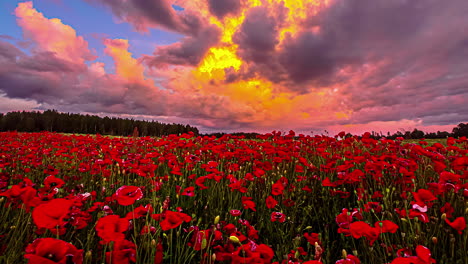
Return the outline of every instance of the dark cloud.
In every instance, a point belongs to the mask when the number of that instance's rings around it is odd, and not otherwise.
[[[235,15],[239,13],[241,6],[241,4],[240,0],[208,0],[209,9],[211,13],[218,17],[219,19],[223,19],[226,15],[230,14]]]
[[[58,58],[56,57],[54,53],[50,52],[38,52],[29,57],[24,56],[21,60],[18,60],[17,65],[23,69],[28,70],[39,72],[63,72],[84,71],[86,68],[86,66],[82,64],[75,64],[72,62]]]
[[[249,62],[260,63],[264,63],[272,56],[274,56],[275,47],[279,43],[278,36],[278,26],[276,18],[268,13],[268,7],[259,6],[249,10],[243,23],[240,28],[240,30],[236,32],[233,38],[234,43],[239,44],[238,53],[240,57]]]
[[[158,27],[177,32],[190,35],[198,34],[200,30],[204,28],[206,24],[206,22],[194,12],[187,10],[180,12],[175,11],[172,6],[172,1],[168,0],[158,0],[154,1],[142,0],[94,0],[96,1],[86,0],[92,3],[100,3],[110,8],[113,13],[122,20],[131,24],[139,31],[146,31],[152,27]]]
[[[148,65],[154,67],[162,67],[166,65],[181,65],[196,66],[201,60],[210,47],[214,45],[219,41],[220,35],[220,30],[216,27],[212,26],[207,28],[195,36],[190,36],[186,37],[179,42],[170,45],[158,47],[153,56],[145,56],[142,60]]]
[[[23,52],[14,46],[13,44],[3,41],[0,40],[0,62],[2,62],[2,60],[13,61],[19,56],[23,55]],[[1,64],[0,66],[1,68]]]

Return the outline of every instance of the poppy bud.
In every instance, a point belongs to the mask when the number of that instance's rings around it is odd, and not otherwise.
[[[207,246],[207,239],[205,238],[202,239],[201,248],[202,250],[206,248]]]
[[[346,259],[347,257],[347,252],[344,248],[342,251],[342,255],[343,259]]]
[[[219,223],[220,217],[219,215],[215,217],[214,222],[215,225]]]
[[[446,218],[446,213],[443,213],[441,217],[441,218],[444,222]]]
[[[86,252],[85,255],[85,260],[89,260],[87,262],[91,260],[92,256],[92,254],[91,250],[90,250]]]
[[[437,244],[438,240],[437,237],[432,237],[432,242],[435,244]]]
[[[240,241],[238,237],[234,236],[230,236],[229,239],[229,240],[235,244],[240,244]]]
[[[155,239],[152,239],[151,244],[152,246],[156,246],[156,242]]]

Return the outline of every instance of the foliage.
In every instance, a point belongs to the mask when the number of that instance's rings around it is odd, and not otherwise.
[[[83,136],[52,133],[0,133],[0,263],[279,263],[326,264],[397,263],[468,263],[466,218],[468,194],[468,140],[448,138],[444,144],[421,141],[416,144],[387,139],[374,140],[368,132],[363,137],[347,136],[344,132],[334,137],[295,135],[292,131],[286,135],[275,132],[249,140],[230,135],[219,137],[197,136],[192,133],[164,136],[160,138]]]
[[[173,134],[178,134],[192,132],[198,135],[198,129],[189,125],[173,124],[165,124],[154,121],[151,122],[138,120],[106,117],[102,118],[94,115],[87,115],[64,113],[57,112],[56,110],[47,110],[42,113],[34,111],[30,112],[10,112],[4,115],[0,114],[0,131],[38,132],[43,131],[82,134],[91,134],[114,135],[126,136],[133,135],[135,130],[139,131],[139,135],[144,136],[159,136]]]

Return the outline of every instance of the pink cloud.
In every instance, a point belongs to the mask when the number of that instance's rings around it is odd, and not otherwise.
[[[32,2],[25,2],[17,4],[18,6],[15,10],[15,14],[17,17],[17,23],[22,27],[25,37],[33,40],[37,46],[37,50],[51,52],[55,53],[57,57],[70,61],[81,63],[85,61],[90,61],[96,59],[92,52],[88,48],[88,43],[81,37],[76,35],[76,31],[71,27],[62,23],[61,19],[55,18],[49,19],[35,9],[34,10]]]

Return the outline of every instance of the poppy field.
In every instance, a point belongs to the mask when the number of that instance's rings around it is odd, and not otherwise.
[[[64,264],[99,263],[188,263],[323,264],[336,263],[345,264],[388,263],[395,264],[468,263],[468,233],[466,226],[468,195],[468,140],[464,138],[448,138],[441,143],[408,143],[403,140],[375,139],[367,132],[362,136],[348,136],[343,132],[333,137],[297,135],[292,130],[288,133],[272,132],[251,140],[227,134],[220,138],[190,134],[164,136],[160,138],[140,137],[108,137],[97,135],[67,135],[55,133],[0,133],[0,263]]]

